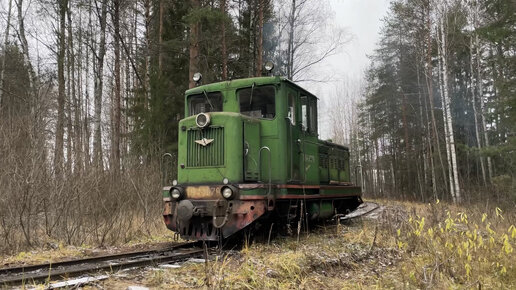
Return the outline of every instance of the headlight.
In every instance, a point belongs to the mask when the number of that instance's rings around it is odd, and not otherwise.
[[[209,125],[210,121],[210,117],[209,114],[201,113],[197,115],[196,119],[196,123],[199,128],[203,128]]]
[[[268,61],[265,64],[265,69],[267,72],[271,72],[273,70],[274,66],[274,64],[272,62]]]
[[[178,189],[174,188],[172,191],[171,196],[175,199],[179,199],[181,195],[180,191]]]
[[[224,187],[222,190],[222,196],[226,199],[232,199],[233,197],[233,190],[229,187]]]
[[[170,194],[173,199],[178,200],[182,199],[184,196],[184,189],[183,189],[180,187],[174,187],[170,189]]]
[[[194,73],[194,74],[192,78],[194,82],[198,83],[202,78],[202,74],[198,72]]]

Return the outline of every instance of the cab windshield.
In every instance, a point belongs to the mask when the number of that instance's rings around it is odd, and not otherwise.
[[[273,119],[275,116],[275,90],[274,86],[263,86],[257,87],[253,85],[253,87],[238,90],[237,94],[239,99],[240,107],[240,113],[248,116],[258,118]]]
[[[221,92],[203,92],[203,93],[192,95],[188,97],[188,101],[189,113],[190,116],[195,115],[200,113],[213,112],[218,112],[222,111],[222,102],[223,98]]]

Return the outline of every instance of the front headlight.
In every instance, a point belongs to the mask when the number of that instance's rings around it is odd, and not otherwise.
[[[221,193],[224,198],[230,200],[228,199],[232,199],[234,197],[234,193],[232,189],[229,187],[223,187]]]
[[[210,121],[210,117],[209,114],[201,113],[199,113],[196,118],[196,124],[199,128],[203,128],[209,125]]]
[[[171,196],[175,199],[179,199],[181,195],[179,190],[175,188],[172,191]]]
[[[172,198],[176,200],[176,201],[182,199],[184,196],[184,190],[182,188],[178,187],[172,187],[170,190],[170,194]]]

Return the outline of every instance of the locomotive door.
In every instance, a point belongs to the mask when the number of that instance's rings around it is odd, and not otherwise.
[[[306,184],[319,184],[319,160],[317,118],[317,98],[310,95],[301,94],[299,98],[300,104],[300,110],[301,116],[300,120],[301,124],[300,137],[299,136],[301,150],[300,159],[300,173],[302,182]]]
[[[297,120],[299,120],[298,103],[298,92],[290,88],[287,91],[287,109],[288,107],[286,123],[287,122],[287,135],[288,162],[289,182],[294,183],[299,183],[302,181],[301,176],[301,170],[300,163],[302,154],[301,153],[301,146],[300,133],[301,123]]]

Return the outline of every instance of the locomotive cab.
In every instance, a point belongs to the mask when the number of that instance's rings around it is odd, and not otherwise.
[[[163,189],[163,199],[165,203],[164,219],[168,228],[179,233],[184,239],[215,240],[228,237],[246,227],[258,219],[285,217],[289,219],[297,209],[301,198],[313,200],[303,208],[314,218],[327,218],[335,213],[336,204],[360,196],[359,188],[349,185],[349,154],[347,148],[318,140],[317,127],[317,98],[297,85],[282,77],[262,77],[228,81],[201,86],[185,91],[185,118],[179,121],[177,180]]]

